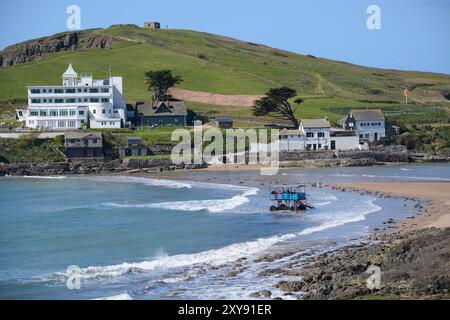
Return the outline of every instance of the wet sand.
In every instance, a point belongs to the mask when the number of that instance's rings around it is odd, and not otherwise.
[[[426,214],[414,219],[405,219],[398,227],[398,231],[415,230],[434,227],[437,228],[443,228],[450,227],[450,183],[444,182],[345,182],[345,183],[332,184],[338,187],[363,191],[377,192],[386,195],[399,196],[407,198],[416,198],[424,200],[429,200],[432,202],[426,209]]]

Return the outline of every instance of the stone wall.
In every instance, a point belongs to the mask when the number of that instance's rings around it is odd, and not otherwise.
[[[339,159],[373,159],[379,162],[408,162],[408,154],[407,149],[403,146],[390,146],[369,150],[359,150],[337,151],[284,151],[280,152],[280,161],[292,161],[315,160],[323,160],[336,158]]]
[[[332,151],[281,151],[279,157],[280,157],[280,161],[299,161],[306,160],[327,159],[333,159],[334,157],[334,152]]]
[[[338,158],[349,158],[354,159],[371,158],[377,161],[382,162],[408,162],[408,153],[406,147],[402,146],[389,146],[386,147],[368,150],[346,151],[340,151],[336,153]]]

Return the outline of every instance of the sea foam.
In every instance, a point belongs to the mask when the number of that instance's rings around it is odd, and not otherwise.
[[[302,230],[302,231],[268,237],[245,242],[232,244],[218,249],[210,250],[192,254],[182,254],[170,256],[165,255],[155,259],[140,262],[101,266],[92,266],[81,269],[80,278],[84,281],[93,281],[108,278],[113,278],[135,273],[165,270],[176,268],[181,268],[194,265],[219,265],[236,260],[242,257],[249,257],[268,249],[276,244],[348,223],[363,220],[367,214],[381,210],[381,208],[373,203],[376,198],[373,198],[361,204],[358,209],[346,215],[347,211],[337,212],[327,220],[325,216],[317,218],[321,222],[316,226],[310,227]],[[53,281],[57,280],[64,281],[68,276],[64,273],[54,273],[49,276],[44,278],[44,281]]]

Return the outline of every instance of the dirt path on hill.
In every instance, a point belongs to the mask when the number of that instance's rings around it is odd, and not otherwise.
[[[197,102],[209,104],[229,106],[253,106],[254,101],[262,97],[262,95],[227,95],[217,94],[206,92],[196,91],[178,88],[171,88],[169,93],[178,99]]]

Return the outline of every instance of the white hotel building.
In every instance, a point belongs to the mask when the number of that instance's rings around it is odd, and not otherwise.
[[[42,128],[54,130],[64,130],[77,129],[83,126],[94,128],[120,128],[125,126],[126,122],[126,104],[123,94],[123,90],[122,77],[111,77],[107,80],[94,80],[91,74],[83,74],[79,76],[74,70],[71,64],[62,76],[62,86],[28,86],[28,108],[16,110],[19,120],[24,121],[26,126],[32,128]]]

